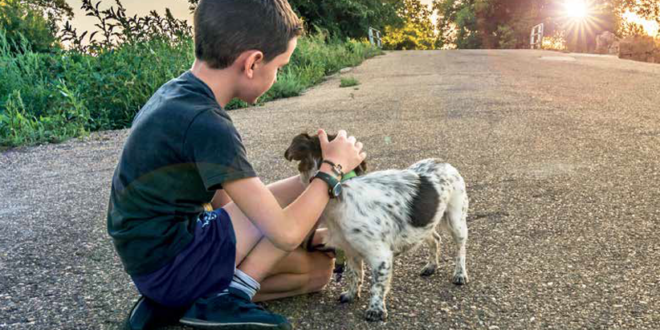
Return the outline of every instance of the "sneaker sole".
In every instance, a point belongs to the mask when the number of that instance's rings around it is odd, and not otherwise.
[[[265,323],[211,323],[207,321],[199,320],[200,321],[190,320],[180,320],[180,324],[184,325],[198,329],[204,329],[208,330],[215,329],[225,329],[248,330],[261,330],[265,329],[274,330],[290,330],[294,328],[289,324],[284,324],[276,325]]]

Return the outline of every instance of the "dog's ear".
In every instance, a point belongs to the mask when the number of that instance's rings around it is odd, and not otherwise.
[[[353,171],[355,171],[357,176],[360,176],[366,173],[367,171],[367,166],[366,161],[364,161]]]
[[[315,165],[314,158],[317,148],[321,147],[316,145],[319,144],[317,137],[312,137],[306,133],[302,133],[294,137],[288,149],[286,150],[284,155],[286,159],[290,161],[295,160],[300,162],[298,168],[300,172],[305,172],[313,169]]]
[[[301,133],[293,138],[292,142],[285,152],[284,157],[289,161],[295,160],[299,161],[305,158],[311,154],[311,147],[312,143],[311,138],[308,133]]]

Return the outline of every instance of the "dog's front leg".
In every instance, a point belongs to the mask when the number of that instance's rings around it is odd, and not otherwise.
[[[357,298],[359,298],[361,285],[363,280],[363,263],[362,259],[358,256],[350,255],[346,254],[347,261],[347,267],[345,270],[345,277],[348,284],[348,289],[340,295],[340,303],[349,303],[353,301]]]
[[[366,320],[371,322],[376,321],[385,321],[387,317],[387,313],[385,301],[387,293],[389,292],[392,274],[393,262],[393,257],[391,251],[385,247],[378,249],[379,254],[369,256],[368,261],[372,270],[372,282],[370,302],[366,315]]]

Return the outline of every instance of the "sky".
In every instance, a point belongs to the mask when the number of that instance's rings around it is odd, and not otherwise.
[[[123,0],[122,3],[127,10],[127,14],[131,16],[137,14],[140,16],[144,16],[154,9],[162,15],[165,13],[165,8],[169,8],[175,17],[181,19],[187,19],[192,26],[192,16],[188,8],[188,2],[185,0]],[[87,17],[84,12],[80,9],[82,2],[81,0],[66,0],[74,10],[74,18],[72,22],[73,27],[78,29],[79,33],[83,31],[91,30],[95,30],[94,25],[98,20],[93,17]],[[115,0],[102,0],[99,9],[105,9],[115,4]],[[93,0],[94,4],[99,0]]]
[[[181,19],[186,19],[192,26],[192,15],[188,8],[188,2],[185,0],[123,0],[122,2],[127,10],[127,14],[131,16],[137,14],[141,16],[148,14],[151,10],[155,10],[162,14],[165,12],[165,8],[169,8],[175,17]],[[87,17],[80,8],[82,3],[81,0],[66,0],[74,10],[74,18],[72,22],[73,27],[78,29],[79,33],[89,30],[95,30],[94,26],[96,19],[92,17]],[[102,0],[100,7],[104,9],[116,3],[112,0]],[[433,0],[421,0],[421,3],[430,4]],[[92,0],[95,3],[99,0]],[[333,1],[331,0],[322,0],[325,1]]]

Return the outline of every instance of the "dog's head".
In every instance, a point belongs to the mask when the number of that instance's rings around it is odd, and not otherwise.
[[[320,140],[318,135],[311,136],[305,132],[294,137],[288,149],[286,150],[284,155],[286,159],[290,161],[294,160],[298,161],[298,169],[300,173],[303,184],[308,185],[310,180],[316,173],[319,169],[322,163],[322,153]],[[355,170],[356,174],[359,176],[365,173],[367,169],[366,162],[363,161]],[[328,134],[328,140],[331,141],[337,136]]]

